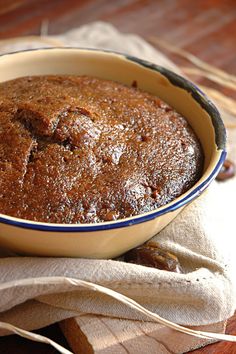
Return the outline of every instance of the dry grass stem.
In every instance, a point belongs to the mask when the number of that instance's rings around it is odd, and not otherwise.
[[[236,90],[236,83],[228,81],[227,81],[216,75],[211,73],[206,73],[206,72],[202,70],[197,68],[181,67],[181,70],[186,74],[190,76],[200,76],[218,84],[220,84],[220,85],[231,89]]]
[[[182,57],[186,59],[198,67],[221,78],[225,80],[227,80],[236,84],[236,76],[227,73],[222,70],[215,67],[209,64],[198,58],[194,55],[182,49],[178,48],[171,44],[165,41],[153,36],[152,36],[148,38],[149,42],[155,45],[157,45],[168,50],[169,51],[177,54]]]

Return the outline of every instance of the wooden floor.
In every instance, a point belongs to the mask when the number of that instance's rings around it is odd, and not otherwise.
[[[57,34],[89,22],[100,20],[110,22],[123,32],[134,32],[144,37],[157,36],[187,50],[205,60],[231,73],[236,73],[236,4],[235,0],[200,0],[196,1],[186,0],[117,0],[113,1],[105,0],[55,0],[51,1],[45,0],[38,1],[30,0],[2,1],[0,7],[0,38],[4,38],[32,34],[40,34],[42,24],[46,19],[49,25],[48,29],[49,34]]]
[[[36,1],[32,0],[0,0],[0,39],[32,34],[40,34],[43,28],[48,27],[48,34],[57,34],[90,22],[99,20],[110,22],[123,32],[132,32],[140,35],[148,40],[152,37],[157,37],[165,40],[196,55],[200,58],[232,74],[236,74],[236,0],[129,0],[40,0]],[[57,352],[48,346],[27,341],[15,336],[0,339],[0,354],[50,354]],[[212,354],[236,354],[236,344],[221,342],[193,352],[197,354],[203,353]],[[65,345],[65,340],[56,324],[40,331],[41,334],[47,335]],[[227,328],[227,333],[236,334],[236,317],[232,317]],[[173,55],[169,55],[177,63],[182,64],[183,60]],[[234,93],[224,89],[224,92],[236,98]]]

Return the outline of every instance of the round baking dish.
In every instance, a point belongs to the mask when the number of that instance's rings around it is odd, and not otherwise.
[[[224,125],[216,108],[209,100],[194,84],[164,68],[133,57],[108,51],[73,48],[49,48],[18,52],[0,56],[0,82],[23,76],[32,75],[57,74],[88,75],[120,82],[130,86],[135,79],[139,88],[158,96],[173,107],[188,120],[201,142],[205,156],[205,162],[203,175],[197,183],[185,193],[170,203],[156,210],[139,215],[115,221],[92,224],[55,224],[36,222],[16,218],[0,214],[0,246],[21,254],[26,254],[46,256],[57,256],[99,258],[111,258],[119,255],[149,239],[167,225],[182,209],[186,205],[201,194],[215,177],[222,165],[226,155],[225,149],[226,135]]]

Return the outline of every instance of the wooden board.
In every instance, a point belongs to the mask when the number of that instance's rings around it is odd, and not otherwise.
[[[0,5],[0,39],[4,39],[17,36],[36,34],[40,34],[43,28],[43,33],[57,34],[93,21],[106,21],[110,22],[123,32],[131,32],[136,33],[146,38],[150,36],[157,36],[193,53],[200,58],[235,75],[236,67],[235,36],[236,30],[236,11],[235,0],[200,0],[196,1],[182,0],[118,0],[114,1],[100,0],[57,0],[49,1],[43,0],[39,1],[31,0],[1,0]]]
[[[127,353],[134,354],[143,354],[148,352],[148,354],[177,354],[184,353],[189,351],[206,345],[213,342],[211,341],[197,338],[175,331],[157,323],[128,320],[90,315],[85,315],[79,317],[68,319],[61,322],[60,326],[70,346],[75,354],[123,354]],[[220,322],[221,323],[206,326],[196,327],[190,327],[199,330],[208,331],[220,333],[224,333],[226,323]]]

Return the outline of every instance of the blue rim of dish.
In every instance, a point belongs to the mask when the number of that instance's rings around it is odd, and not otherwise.
[[[108,223],[106,222],[98,224],[88,225],[89,224],[68,225],[58,224],[60,225],[37,222],[32,222],[27,220],[15,218],[13,219],[9,216],[4,217],[0,216],[0,223],[4,223],[12,226],[41,231],[64,232],[83,232],[107,230],[131,226],[137,224],[149,221],[157,217],[173,211],[185,205],[200,195],[208,186],[218,173],[225,159],[226,155],[225,147],[226,141],[226,131],[219,112],[215,106],[201,90],[194,84],[169,70],[157,65],[135,57],[114,51],[86,48],[63,47],[39,48],[9,53],[4,54],[0,56],[5,56],[25,52],[61,49],[65,50],[72,49],[84,51],[84,50],[109,53],[121,55],[125,58],[153,71],[157,71],[167,78],[174,86],[177,86],[189,92],[192,96],[210,116],[215,130],[215,136],[216,144],[219,150],[222,150],[217,163],[213,170],[206,180],[205,180],[195,188],[190,193],[180,200],[160,210],[158,210],[130,218],[116,221]]]

